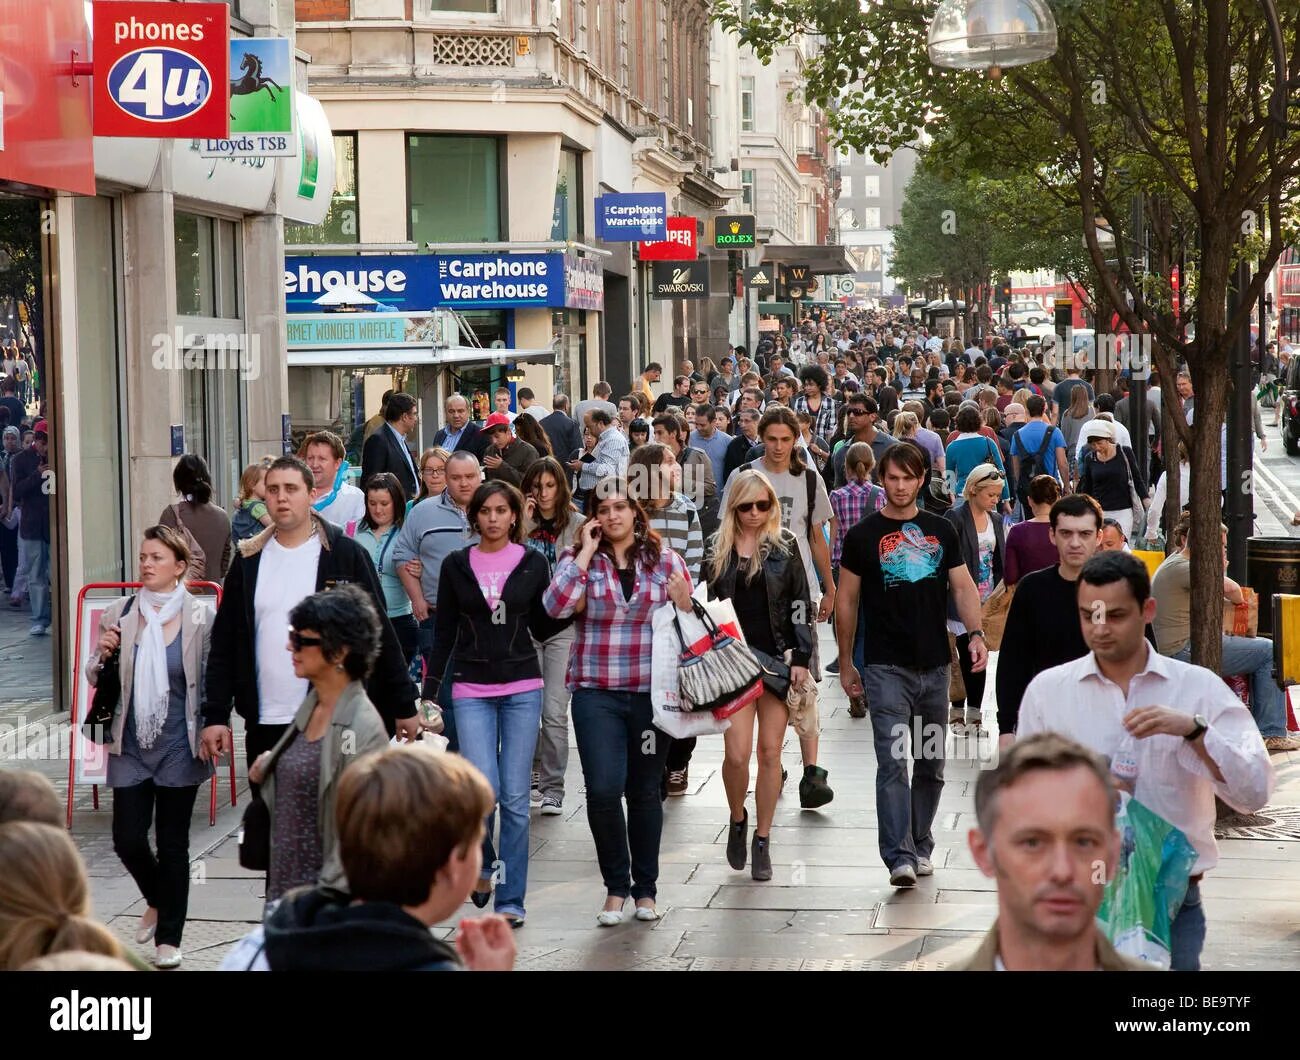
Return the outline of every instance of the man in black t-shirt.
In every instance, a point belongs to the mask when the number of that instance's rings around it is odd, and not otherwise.
[[[865,692],[872,721],[877,762],[876,795],[880,852],[895,887],[913,887],[919,875],[932,875],[933,823],[943,785],[950,652],[946,627],[949,593],[969,634],[973,672],[982,671],[987,663],[978,591],[963,560],[953,523],[917,508],[916,500],[926,474],[926,457],[913,442],[898,442],[885,451],[879,462],[880,481],[886,493],[886,505],[851,528],[843,542],[835,618],[842,689],[852,698]],[[860,610],[866,622],[865,673],[860,674],[853,662],[854,637]],[[914,766],[910,786],[905,759],[909,738]]]
[[[660,395],[656,400],[653,406],[653,413],[658,416],[671,407],[682,411],[690,402],[690,377],[686,375],[678,375],[674,380],[673,392]]]
[[[1073,494],[1060,499],[1051,508],[1049,533],[1061,559],[1059,565],[1032,572],[1019,580],[1006,619],[996,681],[1000,749],[1013,743],[1021,700],[1030,682],[1042,671],[1082,657],[1089,650],[1083,637],[1077,605],[1077,583],[1082,568],[1098,549],[1104,515],[1096,499],[1084,494]]]

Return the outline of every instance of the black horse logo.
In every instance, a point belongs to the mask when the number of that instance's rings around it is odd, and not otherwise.
[[[264,89],[270,94],[273,101],[277,98],[272,88],[284,91],[283,87],[270,78],[263,75],[263,68],[261,59],[253,53],[245,52],[240,65],[244,75],[238,80],[231,80],[230,96],[251,95]],[[235,120],[232,112],[231,119]]]

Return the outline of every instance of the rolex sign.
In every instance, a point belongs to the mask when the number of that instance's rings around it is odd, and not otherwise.
[[[715,219],[715,248],[729,250],[755,248],[755,217],[751,215],[718,215]]]
[[[652,262],[652,298],[656,300],[677,299],[702,299],[709,297],[709,262],[706,258],[694,261]]]

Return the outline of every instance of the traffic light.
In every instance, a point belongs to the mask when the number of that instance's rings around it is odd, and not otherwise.
[[[998,303],[1003,304],[1010,304],[1012,297],[1012,286],[1010,278],[1004,278],[999,285],[997,296]]]

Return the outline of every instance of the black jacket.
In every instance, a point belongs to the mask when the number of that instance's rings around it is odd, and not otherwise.
[[[720,489],[724,487],[733,472],[749,461],[749,454],[755,443],[753,443],[741,433],[735,436],[729,444],[724,456],[724,471],[722,481],[718,483]]]
[[[505,581],[500,598],[505,607],[504,621],[489,607],[470,564],[470,547],[451,553],[443,562],[438,588],[433,654],[427,668],[426,697],[436,699],[443,675],[452,659],[451,680],[475,683],[497,683],[540,678],[541,672],[530,634],[542,643],[568,623],[550,618],[541,603],[550,578],[548,561],[539,551],[526,547],[522,560]]]
[[[480,431],[479,427],[470,421],[466,426],[455,451],[467,451],[481,459],[482,453],[487,444],[487,439]],[[435,435],[432,443],[433,447],[444,447],[449,433],[448,427],[442,427]]]
[[[254,603],[262,549],[276,530],[272,526],[255,536],[239,543],[234,560],[224,582],[221,602],[213,625],[205,685],[204,717],[206,725],[229,725],[232,707],[249,724],[257,723],[260,711],[257,677]],[[395,719],[415,716],[417,691],[411,679],[396,634],[387,616],[384,597],[371,559],[361,546],[345,535],[342,529],[313,514],[311,518],[322,541],[315,592],[354,582],[368,593],[376,607],[382,628],[380,652],[366,687],[367,694],[383,719],[390,736],[395,732]]]
[[[779,652],[792,651],[792,665],[809,667],[813,652],[813,612],[807,578],[797,539],[790,531],[782,529],[781,536],[787,547],[786,553],[772,548],[763,558],[763,571],[768,602],[771,627]],[[712,549],[706,554],[703,566],[710,599],[729,599],[733,596],[739,568],[735,552],[719,577],[712,578]],[[805,618],[802,622],[794,621],[800,611]],[[796,603],[802,604],[802,608],[796,608]]]
[[[952,523],[956,529],[963,560],[972,578],[978,586],[979,565],[979,549],[978,536],[968,502],[963,502],[944,513],[943,517]],[[1002,516],[994,511],[987,516],[992,521],[995,543],[993,558],[993,585],[1002,580],[1005,551],[1004,526]],[[948,618],[959,621],[954,598],[950,595],[948,607]]]
[[[406,913],[400,906],[386,902],[366,902],[354,905],[349,894],[320,887],[293,891],[286,895],[266,921],[264,932],[264,952],[272,971],[327,971],[370,972],[458,970],[461,965],[454,949],[433,937],[427,926]]]
[[[580,426],[566,412],[555,411],[540,419],[540,425],[552,443],[552,449],[557,457],[583,448],[582,432]]]
[[[419,486],[413,470],[414,458],[408,461],[409,449],[403,455],[404,442],[400,442],[387,422],[365,440],[363,448],[361,481],[363,485],[373,474],[390,473],[396,476],[409,500],[417,495]]]

